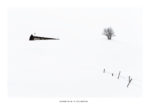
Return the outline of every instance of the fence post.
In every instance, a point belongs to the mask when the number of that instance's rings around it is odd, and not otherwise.
[[[127,85],[127,89],[128,88],[132,80],[132,79],[129,75],[129,81]]]
[[[121,70],[120,72],[119,70],[118,78],[119,80],[120,76]]]
[[[104,67],[103,73],[107,72],[106,71]]]

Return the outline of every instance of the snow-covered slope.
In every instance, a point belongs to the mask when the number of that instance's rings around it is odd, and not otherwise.
[[[142,71],[141,64],[141,33],[140,12],[137,10],[119,9],[121,10],[113,9],[69,9],[35,10],[23,9],[18,11],[14,9],[9,11],[9,29],[8,33],[9,35],[8,40],[9,46],[9,50],[8,54],[9,58],[8,81],[8,90],[9,96],[56,96],[128,96],[139,96],[141,93],[141,75]],[[109,41],[106,37],[102,35],[103,28],[109,26],[111,25],[114,30],[116,35],[113,39]],[[30,34],[36,32],[37,36],[54,37],[61,39],[59,40],[51,40],[29,41]],[[130,76],[133,80],[128,88],[126,87],[128,83],[128,76]],[[121,71],[121,75],[119,81],[117,78],[119,71]],[[106,73],[102,73],[104,68],[106,69]],[[110,75],[114,72],[114,76]]]

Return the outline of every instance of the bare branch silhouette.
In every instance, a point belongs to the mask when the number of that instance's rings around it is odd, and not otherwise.
[[[114,35],[115,37],[113,29],[110,27],[106,28],[105,27],[103,34],[103,35],[107,36],[108,40],[111,40]]]

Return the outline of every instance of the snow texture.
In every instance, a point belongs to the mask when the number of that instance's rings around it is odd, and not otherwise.
[[[10,9],[8,12],[8,44],[9,42],[8,51],[9,64],[8,71],[8,92],[9,96],[23,96],[30,97],[28,96],[39,97],[104,97],[135,96],[133,97],[141,96],[142,84],[142,57],[141,34],[142,36],[141,27],[141,11],[137,9],[132,9],[122,8],[117,9],[109,8],[68,8],[34,9],[30,8],[30,9],[25,8],[23,9]],[[37,36],[46,37],[53,37],[61,39],[59,40],[49,40],[29,41],[29,36],[35,32]],[[106,36],[103,35],[103,29],[111,26],[114,31],[115,37],[112,37],[112,40],[108,40]],[[133,80],[127,89],[128,79],[129,75]],[[116,79],[120,70],[121,71],[120,78]],[[102,73],[105,67],[106,72]]]

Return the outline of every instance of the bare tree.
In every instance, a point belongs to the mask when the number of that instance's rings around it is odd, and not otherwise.
[[[113,29],[110,27],[106,28],[105,27],[103,34],[103,35],[107,36],[108,40],[112,40],[111,39],[114,35],[115,37]]]

